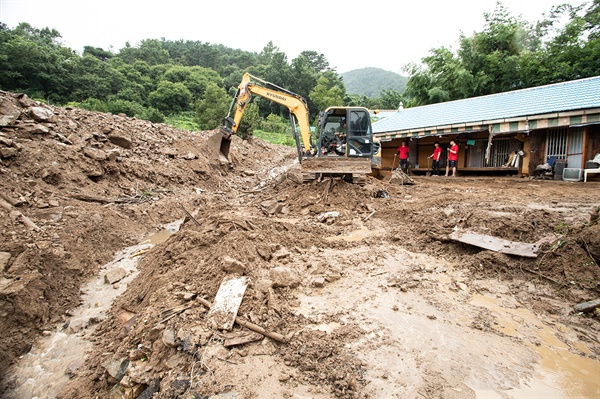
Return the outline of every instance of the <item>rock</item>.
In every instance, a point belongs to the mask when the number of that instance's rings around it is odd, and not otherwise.
[[[165,329],[163,332],[162,337],[162,341],[165,346],[171,347],[175,347],[177,346],[176,341],[176,336],[175,332],[169,329]]]
[[[57,117],[52,110],[44,107],[34,107],[29,110],[30,117],[39,122],[49,122],[54,123],[58,121]]]
[[[272,255],[272,249],[268,246],[260,246],[260,245],[256,247],[257,254],[258,253],[265,261],[269,261],[271,259]]]
[[[461,282],[456,282],[457,287],[461,290],[464,291],[468,289],[467,285]]]
[[[189,152],[183,156],[183,159],[188,160],[193,160],[198,158],[198,155],[195,154],[191,152]]]
[[[132,148],[132,139],[124,135],[118,134],[112,134],[108,136],[109,141],[114,144],[118,146],[123,148],[128,149]]]
[[[140,395],[137,399],[150,399],[153,397],[154,393],[158,392],[160,388],[160,379],[153,379],[148,386]]]
[[[117,149],[112,149],[108,151],[107,150],[106,155],[108,160],[111,161],[115,161],[121,154],[119,150]]]
[[[244,275],[245,271],[245,266],[239,261],[238,260],[228,256],[223,257],[222,269],[225,271],[229,273],[239,274],[240,275]]]
[[[262,202],[261,205],[263,212],[267,215],[273,216],[281,212],[281,211],[283,207],[285,205],[280,203],[276,200],[268,200]]]
[[[25,93],[17,95],[17,96],[19,104],[20,105],[25,108],[29,108],[38,105],[38,103],[30,98],[25,94],[23,94]]]
[[[184,354],[180,353],[176,353],[175,355],[169,357],[165,363],[166,366],[170,369],[180,369],[180,364],[182,364],[186,361],[186,357]]]
[[[276,267],[270,270],[270,276],[272,281],[272,285],[274,288],[281,287],[297,287],[300,283],[300,279],[298,275],[294,271],[287,267]]]
[[[18,151],[14,148],[0,148],[0,158],[5,158],[3,159],[11,158],[16,156]]]
[[[13,102],[8,99],[0,100],[0,126],[8,126],[13,125],[16,120],[18,119],[21,114],[19,109]]]
[[[287,248],[283,247],[281,248],[273,254],[273,259],[276,260],[280,260],[284,259],[289,258],[291,257],[291,253]]]
[[[120,359],[110,359],[101,364],[111,377],[112,377],[118,381],[121,381],[125,374],[130,363],[129,357],[125,357]]]
[[[320,288],[324,286],[325,282],[325,278],[323,277],[316,277],[312,282],[312,286],[315,287]]]
[[[24,125],[23,128],[27,133],[32,134],[47,134],[51,131],[47,127],[39,124],[27,124],[29,125]]]
[[[107,156],[105,152],[101,150],[88,147],[85,147],[83,153],[84,151],[84,155],[92,159],[99,160],[104,160],[108,157]]]
[[[340,214],[336,211],[332,211],[330,212],[326,212],[317,216],[317,220],[320,222],[327,222],[331,220],[332,221],[338,218]]]
[[[107,284],[113,284],[119,281],[125,277],[127,273],[123,268],[119,267],[109,271],[105,274],[104,278],[104,282]]]
[[[139,397],[146,388],[146,385],[141,384],[137,384],[132,387],[128,387],[124,389],[125,398],[128,399],[135,399]]]

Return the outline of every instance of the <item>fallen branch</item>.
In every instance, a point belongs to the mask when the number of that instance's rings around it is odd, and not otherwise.
[[[184,211],[197,225],[201,227],[201,224],[196,220],[192,214],[188,212],[182,204],[180,204],[181,207]]]
[[[156,323],[156,326],[161,324],[169,320],[179,314],[192,307],[190,306],[181,306],[183,307],[173,308],[166,311],[162,312],[163,319]],[[167,315],[167,314],[170,316],[165,317],[163,317]]]
[[[364,220],[365,221],[367,221],[370,217],[374,215],[376,211],[372,211]]]
[[[40,230],[40,227],[38,226],[27,217],[8,202],[3,199],[0,198],[0,206],[10,212],[14,212],[18,213],[18,214],[21,219],[22,223],[26,226],[31,230]]]
[[[248,321],[243,320],[236,316],[235,322],[251,330],[273,339],[279,342],[287,343],[289,341],[282,335],[277,333],[271,332],[255,324]],[[210,310],[211,304],[203,298],[198,298],[195,299]]]

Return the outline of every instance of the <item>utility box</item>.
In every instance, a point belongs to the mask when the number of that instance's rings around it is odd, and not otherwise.
[[[554,180],[562,180],[563,178],[563,172],[567,164],[567,162],[568,161],[560,159],[562,160],[556,160],[554,166]]]

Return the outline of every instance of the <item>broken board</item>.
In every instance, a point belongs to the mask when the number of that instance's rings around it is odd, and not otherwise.
[[[238,310],[241,304],[248,282],[246,277],[227,276],[223,280],[217,293],[213,304],[210,309],[208,315],[215,324],[218,329],[225,330],[231,330],[236,319]]]
[[[493,251],[506,254],[532,258],[536,258],[539,249],[539,245],[519,242],[515,242],[491,236],[470,232],[463,232],[456,230],[448,237],[453,240]]]

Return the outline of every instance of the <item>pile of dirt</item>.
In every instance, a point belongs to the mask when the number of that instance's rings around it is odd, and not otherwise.
[[[363,186],[336,179],[323,179],[304,184],[292,149],[255,140],[232,139],[233,164],[221,165],[206,146],[211,132],[189,132],[132,118],[44,105],[17,94],[0,92],[0,190],[1,196],[0,265],[0,362],[5,368],[30,348],[36,338],[53,330],[68,331],[69,317],[80,300],[80,287],[122,248],[139,243],[174,220],[183,220],[179,231],[137,255],[139,274],[115,302],[107,316],[78,332],[94,343],[82,366],[69,368],[70,383],[63,389],[60,398],[310,397],[323,399],[372,397],[373,368],[368,352],[377,350],[380,341],[396,346],[395,337],[378,338],[361,319],[345,312],[318,313],[318,296],[341,286],[342,304],[369,282],[369,293],[362,292],[366,304],[373,296],[394,293],[420,293],[430,305],[449,312],[450,306],[437,297],[442,274],[464,302],[470,289],[497,293],[489,280],[504,281],[521,304],[575,328],[590,347],[590,358],[600,359],[600,346],[588,338],[599,325],[593,314],[574,317],[567,304],[594,299],[600,294],[598,190],[569,184],[570,200],[563,200],[567,182],[544,184],[518,178],[415,178],[417,184],[404,186],[369,177]],[[249,281],[237,316],[283,338],[275,340],[236,324],[230,332],[216,328],[203,301],[211,303],[224,279],[243,276]],[[540,257],[532,259],[511,256],[452,241],[449,237],[455,228],[541,246]],[[437,378],[417,390],[422,396],[450,391],[464,382],[444,386],[444,378]],[[494,332],[490,316],[468,323],[477,333]],[[422,367],[429,373],[443,375],[440,364]],[[382,380],[396,380],[383,372]]]
[[[14,358],[28,350],[34,338],[46,327],[64,319],[66,311],[78,304],[80,284],[91,276],[121,248],[138,242],[165,224],[186,215],[179,204],[202,201],[204,192],[217,193],[208,197],[211,202],[236,191],[238,185],[257,186],[266,182],[257,179],[254,173],[232,179],[228,177],[228,169],[209,156],[205,141],[214,132],[187,132],[162,124],[155,124],[127,117],[86,111],[81,109],[54,107],[31,100],[26,95],[0,92],[0,189],[3,215],[0,236],[0,268],[3,274],[0,284],[0,353],[1,375]],[[262,141],[246,142],[233,137],[234,166],[256,170],[277,166],[293,158],[293,153],[280,148],[275,151]],[[243,155],[266,152],[273,154],[273,162],[263,162],[260,156],[248,157]]]

